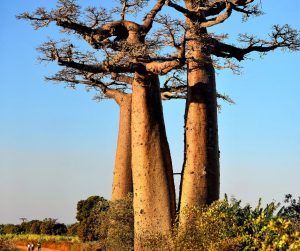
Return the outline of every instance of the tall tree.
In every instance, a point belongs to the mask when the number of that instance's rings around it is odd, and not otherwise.
[[[226,59],[226,65],[233,69],[235,65],[232,59],[239,61],[244,60],[246,55],[252,52],[256,52],[265,53],[280,48],[295,51],[300,49],[299,33],[288,25],[278,26],[277,24],[270,35],[268,40],[263,39],[259,39],[254,36],[245,34],[241,35],[239,39],[244,45],[240,47],[235,46],[224,42],[224,36],[218,36],[208,31],[207,29],[223,22],[229,18],[233,12],[243,13],[245,19],[252,15],[256,16],[262,14],[258,5],[253,5],[254,0],[184,0],[185,7],[171,1],[166,2],[171,7],[182,13],[186,17],[188,47],[187,54],[188,76],[188,85],[185,118],[185,141],[184,162],[182,174],[180,194],[180,219],[181,223],[186,224],[187,220],[184,211],[193,206],[202,206],[210,203],[219,198],[220,177],[219,158],[218,132],[217,115],[217,98],[215,76],[215,64],[214,57]]]
[[[161,101],[160,86],[158,75],[164,75],[184,65],[185,43],[185,38],[175,46],[174,54],[168,54],[162,55],[158,54],[164,44],[160,43],[157,36],[152,39],[149,33],[153,25],[154,19],[165,3],[165,0],[157,0],[145,17],[141,24],[126,19],[126,13],[139,10],[147,4],[147,0],[120,0],[121,7],[117,12],[122,16],[120,20],[114,21],[105,9],[88,8],[83,13],[74,0],[60,0],[55,10],[47,11],[43,8],[39,8],[33,13],[22,13],[19,18],[29,20],[36,29],[46,27],[52,22],[61,27],[63,32],[77,34],[91,45],[94,51],[90,52],[81,52],[67,40],[57,42],[48,41],[39,48],[43,55],[41,59],[48,61],[57,61],[63,68],[56,76],[48,78],[52,80],[59,79],[71,83],[87,83],[92,86],[98,86],[106,96],[119,95],[123,91],[122,97],[132,91],[131,114],[131,159],[134,194],[135,248],[140,250],[147,233],[156,234],[164,234],[170,231],[175,215],[175,193],[171,158],[165,130]],[[115,79],[117,75],[131,80]],[[107,82],[110,77],[113,82]],[[129,157],[124,162],[129,163]]]

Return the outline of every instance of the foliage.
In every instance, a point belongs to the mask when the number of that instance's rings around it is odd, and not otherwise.
[[[78,237],[64,236],[47,235],[27,234],[7,234],[3,235],[0,235],[0,240],[3,241],[11,241],[15,242],[16,241],[30,241],[37,242],[35,241],[47,242],[51,241],[56,242],[67,242],[78,243],[79,241]]]
[[[77,223],[73,223],[73,224],[67,226],[67,235],[70,236],[77,236],[79,225],[78,221]]]
[[[299,232],[300,221],[294,218],[284,217],[282,212],[277,210],[280,204],[271,203],[262,208],[260,201],[256,207],[252,208],[250,205],[242,206],[241,201],[233,200],[229,201],[227,198],[223,201],[218,201],[207,207],[199,208],[188,208],[184,213],[188,214],[189,223],[184,229],[176,225],[173,232],[170,236],[152,236],[146,245],[151,249],[176,250],[209,250],[213,251],[226,250],[300,250],[300,230]],[[290,207],[284,207],[287,209],[295,208],[295,203],[291,203]]]
[[[89,250],[89,243],[94,246],[93,242],[97,242],[102,248],[108,248],[112,250],[117,250],[121,247],[129,251],[133,245],[133,219],[132,196],[128,195],[127,197],[121,200],[110,202],[101,197],[96,196],[92,196],[85,200],[81,200],[78,204],[77,208],[78,210],[77,215],[77,219],[80,219],[77,227],[78,235],[81,241],[86,242],[86,249]]]
[[[131,194],[127,194],[129,195],[124,199],[115,201],[110,203],[110,207],[108,213],[109,224],[107,240],[106,246],[107,246],[109,250],[119,250],[120,246],[125,250],[131,250],[133,246],[134,235],[133,232],[134,227],[133,208],[133,198]]]
[[[92,196],[84,200],[79,201],[77,205],[77,214],[76,218],[79,220],[78,233],[79,238],[84,242],[91,241],[101,240],[106,238],[107,234],[107,218],[105,214],[109,207],[109,202],[102,197],[96,196]]]
[[[242,206],[241,202],[234,199],[228,200],[226,197],[225,200],[215,202],[209,206],[201,208],[189,208],[184,212],[188,214],[189,223],[184,229],[179,226],[178,221],[175,225],[172,233],[168,236],[156,235],[149,233],[148,240],[143,244],[151,250],[206,250],[210,251],[229,250],[300,250],[300,237],[299,232],[300,226],[300,222],[296,216],[297,202],[289,198],[289,204],[278,210],[280,205],[273,202],[263,207],[260,200],[257,206],[253,208],[249,205]],[[133,219],[132,196],[129,196],[123,200],[111,202],[105,201],[98,201],[91,210],[85,225],[87,234],[93,234],[93,242],[86,242],[86,250],[91,250],[94,248],[89,249],[89,245],[95,248],[96,241],[100,248],[114,250],[133,250]]]
[[[57,220],[55,219],[48,218],[44,219],[40,227],[40,232],[41,234],[50,235],[63,235],[67,233],[67,229],[66,225],[61,223],[57,223]]]
[[[173,247],[177,249],[188,250],[221,250],[232,250],[233,247],[237,247],[240,240],[234,236],[237,231],[237,225],[233,223],[235,219],[234,214],[226,212],[227,207],[224,204],[224,202],[214,202],[211,206],[202,208],[195,208],[185,209],[184,213],[188,215],[188,219],[192,222],[183,229],[178,226],[176,228],[175,226]]]
[[[5,234],[17,234],[19,229],[20,228],[18,228],[13,224],[7,224],[3,225],[2,229],[2,233]]]
[[[80,222],[84,221],[85,219],[89,218],[90,214],[90,211],[96,206],[98,202],[103,202],[100,204],[104,207],[102,208],[105,209],[107,208],[106,204],[107,200],[102,197],[96,196],[91,196],[85,200],[82,200],[77,203],[77,212],[76,219]]]
[[[39,234],[41,233],[41,227],[43,222],[38,220],[33,220],[31,221],[22,223],[23,226],[24,224],[25,230],[26,233]]]
[[[15,224],[9,224],[1,225],[0,230],[0,234],[35,234],[56,235],[64,235],[67,233],[67,229],[66,225],[62,223],[58,223],[56,219],[48,218],[47,218],[42,221],[38,220],[33,220],[19,224],[13,225]]]
[[[11,250],[16,250],[14,245],[12,241],[7,239],[1,238],[1,235],[0,237],[0,250],[4,251],[8,250],[13,251]]]
[[[300,221],[300,198],[299,196],[297,201],[295,198],[293,198],[291,194],[289,194],[285,196],[285,200],[284,202],[289,205],[284,205],[280,210],[279,214],[283,217],[288,219]]]

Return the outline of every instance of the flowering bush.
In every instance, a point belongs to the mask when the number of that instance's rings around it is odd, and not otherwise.
[[[202,208],[191,208],[187,211],[190,221],[184,229],[177,227],[175,236],[173,236],[173,245],[172,250],[271,250],[300,250],[300,233],[299,231],[300,221],[296,219],[294,210],[292,220],[282,214],[283,211],[288,211],[289,206],[281,208],[278,213],[279,204],[271,203],[263,208],[259,200],[257,207],[253,208],[249,205],[242,207],[240,201],[233,200],[229,201],[227,198],[223,201],[214,202],[211,206]],[[292,204],[293,208],[295,208],[295,204]]]

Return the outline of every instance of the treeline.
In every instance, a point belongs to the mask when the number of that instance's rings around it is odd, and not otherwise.
[[[74,232],[74,225],[76,225],[77,224],[68,225],[68,226],[63,223],[59,223],[56,219],[50,218],[46,218],[43,220],[34,220],[23,222],[20,224],[1,224],[0,227],[0,234],[35,234],[56,235],[76,235],[76,229]]]

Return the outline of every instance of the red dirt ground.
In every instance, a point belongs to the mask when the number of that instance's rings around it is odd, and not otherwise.
[[[55,249],[43,248],[43,246],[41,250],[44,251],[62,251],[59,249]],[[27,250],[27,247],[25,246],[17,245],[17,247],[16,245],[17,249],[22,250]],[[35,249],[36,250],[37,250],[36,246]]]
[[[41,250],[44,251],[69,251],[71,247],[73,251],[79,251],[81,250],[80,245],[67,243],[51,243],[47,242],[47,243],[42,244]],[[15,243],[16,247],[20,250],[27,250],[27,243]],[[37,248],[36,245],[34,250],[37,251]]]

